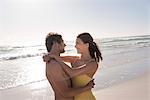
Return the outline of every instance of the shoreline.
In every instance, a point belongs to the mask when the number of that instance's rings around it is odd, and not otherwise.
[[[125,100],[148,100],[148,99],[150,95],[148,87],[148,83],[150,82],[150,73],[146,73],[146,74],[141,75],[137,77],[123,82],[100,90],[94,91],[93,92],[95,96],[97,99],[108,100],[120,100],[118,99]],[[2,99],[3,100],[54,100],[54,94],[50,85],[48,82],[49,81],[43,81],[41,82],[35,83],[31,83],[31,84],[14,88],[1,91],[0,92],[0,96]]]

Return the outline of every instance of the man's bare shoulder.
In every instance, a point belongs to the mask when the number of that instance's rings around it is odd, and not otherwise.
[[[47,62],[46,66],[47,64],[47,68],[48,67],[51,69],[55,69],[61,66],[60,65],[56,60],[52,60],[49,62]]]
[[[53,75],[51,74],[56,75],[57,72],[57,76],[58,75],[62,73],[62,70],[60,64],[55,60],[51,60],[51,61],[46,63],[46,74],[51,76]],[[56,76],[55,77],[56,79]],[[54,77],[53,76],[53,78],[54,78]]]

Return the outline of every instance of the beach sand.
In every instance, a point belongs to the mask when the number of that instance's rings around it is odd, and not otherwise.
[[[138,77],[134,79],[130,80],[127,81],[113,86],[111,87],[106,88],[102,90],[96,91],[95,93],[97,100],[150,100],[150,85],[149,87],[150,81],[150,74],[145,74],[143,75]]]
[[[94,95],[95,95],[97,100],[149,100],[150,98],[150,89],[149,85],[150,81],[150,74],[146,73],[131,80],[128,80],[126,81],[110,87],[105,88],[100,90],[94,91]],[[21,86],[14,88],[3,90],[1,91],[0,96],[0,100],[54,100],[53,93],[53,92],[50,85],[49,85],[48,81],[41,81],[41,82],[29,84],[30,85]]]

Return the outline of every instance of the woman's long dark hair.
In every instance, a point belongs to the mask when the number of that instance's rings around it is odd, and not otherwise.
[[[86,33],[82,33],[77,36],[77,38],[80,38],[83,42],[84,43],[89,43],[89,48],[90,56],[93,58],[98,62],[100,61],[98,60],[103,60],[102,55],[97,45],[93,40],[92,36],[88,33],[84,32]]]

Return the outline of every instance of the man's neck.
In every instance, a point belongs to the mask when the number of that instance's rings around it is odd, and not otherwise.
[[[50,50],[49,54],[56,55],[56,56],[60,56],[60,53],[59,52],[51,51]]]

